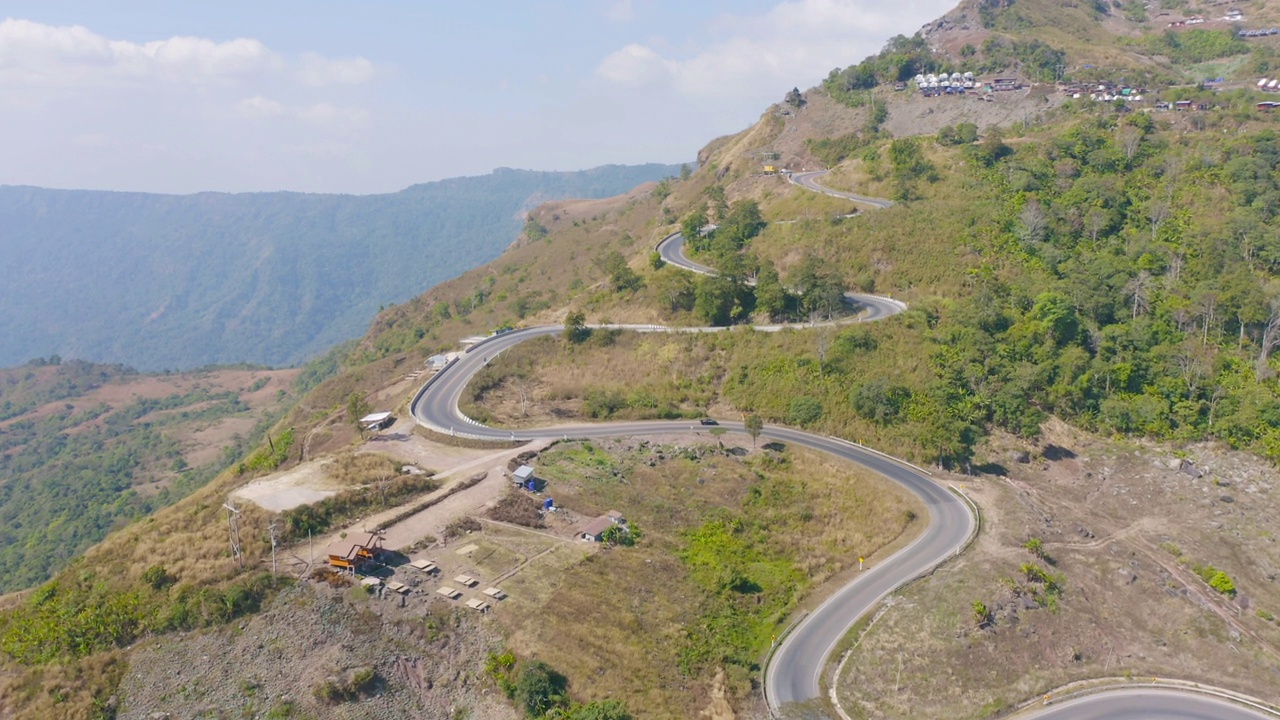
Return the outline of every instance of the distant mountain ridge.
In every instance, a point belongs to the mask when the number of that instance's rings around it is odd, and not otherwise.
[[[0,186],[0,266],[6,269],[0,288],[0,367],[50,355],[126,364],[143,369],[180,369],[220,363],[295,364],[363,333],[381,305],[401,302],[444,280],[494,258],[517,237],[530,198],[608,197],[678,172],[680,166],[651,164],[635,166],[610,165],[577,172],[542,172],[501,168],[489,174],[415,185],[396,193],[366,196],[277,193],[167,195]]]

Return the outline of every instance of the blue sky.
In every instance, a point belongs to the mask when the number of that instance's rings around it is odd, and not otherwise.
[[[606,163],[687,162],[709,139],[745,128],[792,86],[812,87],[831,69],[858,61],[898,33],[909,34],[952,7],[956,0],[698,0],[560,0],[476,3],[423,0],[267,0],[208,3],[128,0],[7,0],[0,16],[0,184],[161,192],[284,190],[363,193],[393,191],[413,183],[487,172],[496,166],[572,170]]]

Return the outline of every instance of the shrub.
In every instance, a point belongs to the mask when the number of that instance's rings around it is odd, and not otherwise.
[[[490,518],[497,521],[510,523],[532,528],[546,527],[541,514],[541,504],[534,496],[520,491],[510,490],[500,500],[489,513]]]
[[[975,625],[980,627],[988,622],[991,613],[985,603],[980,600],[974,600],[971,606]]]
[[[1039,559],[1047,560],[1049,556],[1044,548],[1043,541],[1039,538],[1031,538],[1023,544],[1023,548]]]
[[[549,711],[563,703],[567,687],[567,679],[544,662],[537,660],[530,660],[521,664],[512,697],[529,718],[541,718]]]
[[[380,679],[375,669],[371,667],[361,667],[344,672],[340,677],[330,677],[321,682],[314,688],[313,693],[317,700],[327,704],[334,704],[353,701],[373,694],[376,690]]]
[[[1236,589],[1234,583],[1230,577],[1221,571],[1217,571],[1209,580],[1208,583],[1212,588],[1225,595],[1232,596],[1236,595]]]
[[[482,525],[474,518],[466,516],[453,520],[445,529],[444,534],[446,538],[451,538],[460,536],[469,532],[474,532],[482,529]]]
[[[794,425],[806,426],[816,422],[823,416],[824,408],[820,401],[812,397],[806,396],[797,396],[791,400],[787,417],[787,422]]]
[[[177,578],[169,574],[163,566],[158,564],[150,567],[143,573],[142,580],[154,590],[159,591],[165,590],[176,582]]]

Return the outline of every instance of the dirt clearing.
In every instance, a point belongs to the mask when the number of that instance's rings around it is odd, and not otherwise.
[[[1280,549],[1276,545],[1274,520],[1280,500],[1273,470],[1259,459],[1205,445],[1176,454],[1152,445],[1101,441],[1056,423],[1049,425],[1041,446],[1028,449],[1011,439],[996,439],[987,447],[983,478],[955,478],[968,486],[984,513],[984,531],[972,549],[928,578],[895,595],[850,658],[839,686],[844,708],[856,717],[917,718],[978,718],[1077,680],[1098,677],[1166,677],[1208,682],[1276,702],[1280,680]],[[1234,593],[1217,592],[1202,579],[1205,567],[1219,570],[1233,581]]]

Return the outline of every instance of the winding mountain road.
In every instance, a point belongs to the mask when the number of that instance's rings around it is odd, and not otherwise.
[[[892,590],[958,552],[975,528],[974,519],[964,500],[914,469],[845,441],[781,427],[765,427],[763,437],[807,447],[855,462],[895,481],[919,498],[928,512],[928,526],[912,544],[863,573],[806,616],[783,641],[774,654],[766,675],[767,695],[775,706],[819,696],[819,678],[833,647],[857,618]],[[439,433],[494,440],[530,440],[549,437],[603,437],[671,433],[699,428],[681,421],[659,421],[580,424],[530,430],[501,430],[480,425],[465,417],[457,406],[469,381],[493,356],[528,339],[562,332],[563,326],[543,326],[498,335],[474,347],[439,374],[415,396],[411,408],[416,421]],[[732,432],[746,432],[740,422],[724,422],[720,426]]]
[[[775,650],[765,672],[765,691],[771,710],[821,696],[820,678],[833,649],[851,626],[894,589],[925,573],[959,552],[975,529],[975,518],[965,499],[906,464],[842,440],[773,425],[762,430],[763,437],[803,446],[849,460],[885,476],[916,496],[926,508],[928,525],[916,540],[860,574],[800,620]],[[466,417],[459,409],[460,398],[471,378],[498,354],[529,339],[563,332],[561,325],[522,329],[491,337],[474,346],[426,382],[411,401],[411,412],[418,423],[436,432],[486,440],[531,440],[550,437],[588,438],[671,433],[699,428],[682,421],[656,421],[576,424],[528,430],[503,430],[484,426]],[[1175,690],[1109,691],[1055,705],[1033,715],[1037,720],[1171,718],[1191,720],[1254,720],[1271,717],[1239,706]],[[688,260],[683,253],[683,242],[678,233],[666,237],[657,247],[667,262],[694,272],[710,274],[715,270]],[[865,320],[881,319],[903,311],[904,303],[874,296],[853,295],[853,299],[870,310]],[[807,188],[884,208],[890,202],[832,191],[813,182],[821,172],[797,174],[791,179]],[[668,329],[657,326],[630,326],[631,330],[646,332],[709,331],[713,328]],[[746,432],[740,422],[724,422],[720,426],[731,432]]]
[[[791,182],[816,192],[872,206],[881,209],[891,207],[894,203],[890,200],[865,196],[831,189],[818,183],[816,179],[829,171],[820,170],[798,173],[793,173],[788,177]]]

